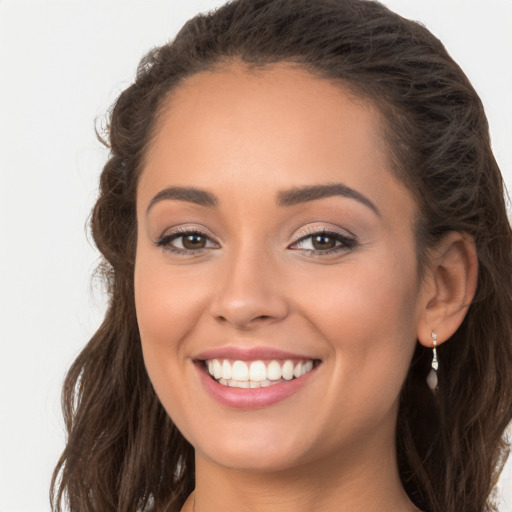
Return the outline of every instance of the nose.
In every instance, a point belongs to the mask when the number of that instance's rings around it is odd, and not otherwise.
[[[211,313],[217,322],[228,324],[239,330],[245,330],[253,328],[258,325],[280,321],[289,314],[289,303],[286,297],[286,289],[283,277],[276,263],[267,255],[255,250],[245,249],[237,252],[231,259],[224,261],[224,265],[217,275],[215,295],[211,307]]]

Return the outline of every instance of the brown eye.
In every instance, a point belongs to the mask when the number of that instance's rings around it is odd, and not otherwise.
[[[182,242],[183,248],[191,250],[202,249],[206,247],[206,242],[207,242],[206,238],[198,234],[190,234],[188,235],[182,235]]]
[[[351,250],[357,246],[355,238],[347,236],[341,233],[322,230],[318,232],[310,234],[301,238],[290,247],[291,249],[304,251],[313,256],[314,255],[320,256],[333,254]]]
[[[337,245],[337,240],[332,237],[319,234],[321,235],[316,235],[312,237],[312,245],[315,250],[324,250],[333,249]]]
[[[188,232],[177,232],[162,236],[156,243],[157,247],[162,247],[173,253],[186,255],[187,254],[191,255],[206,250],[219,248],[219,245],[215,242],[207,235],[199,231],[192,231]]]

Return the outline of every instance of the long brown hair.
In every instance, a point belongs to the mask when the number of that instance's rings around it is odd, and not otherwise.
[[[397,428],[397,453],[403,485],[415,505],[428,512],[481,512],[494,510],[490,497],[507,453],[502,435],[512,416],[512,237],[507,219],[502,178],[490,147],[488,127],[482,104],[469,81],[438,40],[422,26],[399,16],[372,0],[235,0],[211,13],[191,19],[171,43],[155,49],[141,60],[135,82],[120,95],[110,114],[108,141],[111,155],[102,172],[99,197],[93,211],[91,225],[94,239],[104,258],[102,269],[111,298],[104,322],[69,370],[62,394],[68,441],[52,478],[52,506],[58,511],[66,499],[72,512],[132,512],[139,510],[178,511],[194,486],[194,450],[174,426],[157,399],[144,367],[134,305],[133,275],[136,239],[135,203],[137,182],[159,113],[168,93],[192,74],[236,61],[259,67],[278,62],[291,62],[323,79],[335,81],[373,102],[385,121],[386,138],[396,174],[415,195],[421,214],[416,225],[418,258],[421,264],[425,249],[450,230],[468,233],[475,238],[479,264],[478,289],[463,324],[448,342],[439,347],[441,391],[435,400],[425,383],[432,353],[418,344],[402,393]]]

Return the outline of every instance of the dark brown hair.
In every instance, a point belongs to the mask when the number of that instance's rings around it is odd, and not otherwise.
[[[462,325],[449,341],[439,348],[441,389],[435,401],[425,383],[432,352],[418,345],[402,392],[397,429],[397,453],[403,485],[415,505],[428,512],[481,512],[494,510],[490,497],[506,455],[503,433],[512,416],[512,237],[507,219],[502,178],[490,147],[488,127],[482,104],[469,81],[438,40],[422,26],[398,16],[379,3],[367,0],[234,0],[214,12],[191,19],[171,43],[151,51],[140,63],[135,82],[121,94],[111,111],[108,136],[111,155],[101,174],[100,194],[93,211],[91,225],[94,239],[104,258],[103,271],[109,288],[110,303],[104,322],[69,370],[63,392],[63,407],[69,438],[52,480],[52,506],[59,511],[65,498],[73,512],[132,512],[153,507],[159,511],[178,511],[194,486],[194,459],[192,446],[179,433],[157,399],[144,367],[134,305],[133,275],[136,239],[135,199],[137,182],[160,110],[169,93],[192,74],[236,62],[258,67],[280,62],[292,63],[323,79],[334,80],[372,103],[381,112],[395,172],[416,196],[421,215],[417,223],[417,249],[420,262],[427,249],[449,230],[463,231],[475,238],[479,262],[478,289]]]

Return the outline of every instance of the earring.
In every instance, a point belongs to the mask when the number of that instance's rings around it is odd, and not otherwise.
[[[437,334],[432,330],[433,350],[433,357],[431,365],[431,369],[428,375],[426,380],[427,384],[434,394],[438,391],[438,380],[437,371],[439,367],[438,359],[437,354]]]

